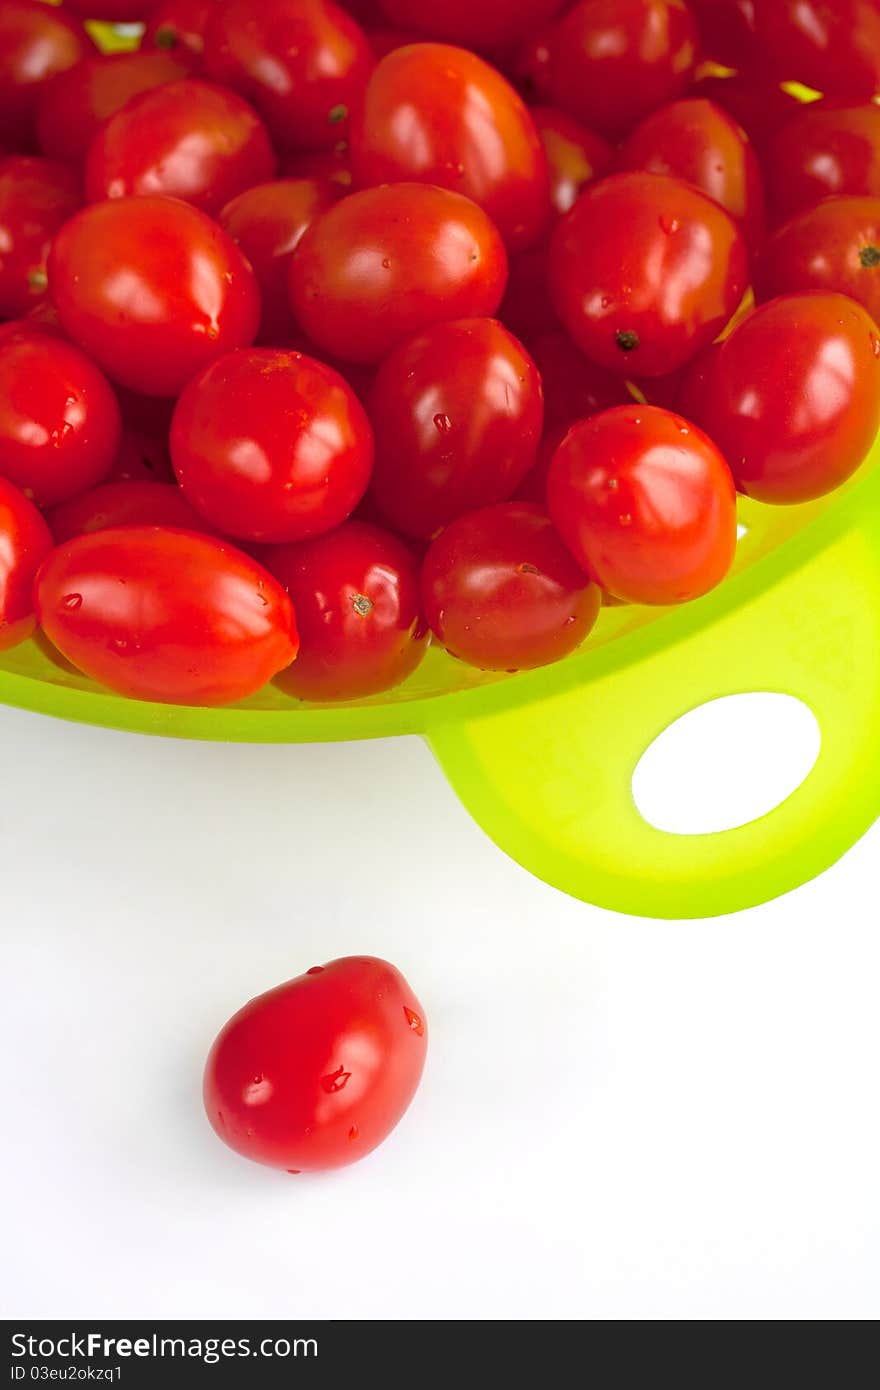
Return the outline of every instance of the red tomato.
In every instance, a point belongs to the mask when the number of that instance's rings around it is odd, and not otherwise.
[[[45,297],[48,285],[46,263],[51,241],[56,231],[82,203],[81,191],[76,176],[63,165],[39,158],[16,156],[0,160],[0,316],[10,318],[25,314]]]
[[[219,0],[159,0],[152,9],[143,40],[144,48],[153,47],[163,50],[186,50],[200,57],[204,53],[206,29],[212,12]]]
[[[777,297],[753,312],[718,348],[700,393],[688,392],[699,412],[699,420],[728,458],[739,490],[762,501],[785,504],[811,500],[835,489],[862,464],[880,428],[880,332],[863,307],[841,294],[817,292]]]
[[[262,304],[260,339],[265,342],[289,334],[293,326],[287,291],[290,258],[307,227],[336,201],[338,191],[329,181],[303,178],[257,184],[241,193],[224,207],[217,217],[220,224],[240,247],[252,266],[261,290]]]
[[[495,319],[469,319],[434,326],[398,347],[379,368],[368,405],[376,436],[376,465],[371,493],[381,513],[399,532],[427,540],[452,520],[473,508],[509,498],[536,460],[543,424],[543,404],[539,372],[521,344]]]
[[[577,566],[541,506],[517,500],[483,508],[458,518],[433,542],[425,558],[422,583],[426,617],[436,637],[454,656],[482,669],[512,671],[536,668],[562,659],[576,649],[594,627],[601,605],[600,591]]]
[[[4,0],[0,7],[0,138],[21,149],[30,148],[33,138],[37,105],[46,81],[55,74],[71,67],[94,50],[85,32],[77,20],[36,0]]]
[[[41,149],[51,158],[72,163],[84,161],[90,144],[103,122],[124,106],[132,97],[165,83],[185,78],[191,66],[185,57],[156,52],[127,52],[108,56],[93,55],[52,78],[44,87],[37,112],[37,133]]]
[[[779,130],[766,151],[765,164],[766,187],[778,221],[782,221],[830,196],[880,196],[880,106],[870,102],[861,106],[843,107],[822,101],[807,106]]]
[[[803,103],[794,95],[773,83],[753,80],[750,76],[729,76],[705,75],[694,84],[690,94],[694,99],[706,99],[726,110],[746,133],[756,150],[761,154],[780,128],[804,109]]]
[[[758,299],[768,299],[780,294],[814,289],[835,291],[848,295],[863,305],[876,321],[880,321],[880,198],[831,198],[802,213],[783,226],[766,245],[756,268],[755,286]]]
[[[86,164],[86,191],[90,200],[161,194],[180,198],[212,214],[252,183],[272,179],[278,164],[264,124],[250,105],[236,94],[213,84],[186,79],[165,84],[133,98],[103,125],[91,145]]]
[[[540,101],[545,102],[550,100],[550,78],[551,50],[556,28],[549,24],[529,35],[512,49],[508,49],[500,57],[496,54],[495,61],[515,87],[528,102]]]
[[[121,431],[120,412],[113,391],[97,367],[77,349],[56,336],[35,330],[0,339],[0,474],[16,484],[41,507],[51,506],[107,478],[119,447]]]
[[[754,19],[754,0],[687,0],[697,20],[703,52],[718,63],[731,68],[747,66],[754,62],[755,52]]]
[[[349,113],[359,103],[374,60],[369,42],[355,20],[329,0],[270,0],[226,0],[212,12],[205,37],[205,60],[210,76],[242,93],[258,107],[279,147],[299,149],[332,148],[344,133]]]
[[[489,49],[524,38],[533,30],[554,16],[563,6],[566,0],[444,0],[440,3],[426,5],[424,0],[381,0],[383,11],[390,21],[434,39],[440,39],[478,49]]]
[[[540,373],[544,394],[546,427],[561,424],[567,425],[616,405],[627,403],[632,399],[625,383],[619,375],[599,366],[581,353],[564,332],[556,329],[535,339],[531,346],[532,355]]]
[[[156,0],[64,0],[65,8],[85,18],[125,23],[139,22],[148,17]]]
[[[674,176],[692,184],[723,207],[738,223],[747,241],[754,247],[761,239],[765,229],[764,193],[758,159],[748,139],[733,117],[720,107],[705,99],[690,99],[673,103],[654,112],[641,123],[624,144],[618,156],[618,167]]]
[[[50,291],[65,330],[118,382],[148,395],[176,395],[193,375],[225,351],[252,343],[261,314],[259,292],[252,270],[230,237],[202,212],[178,200],[157,197],[112,200],[87,207],[74,216],[55,237],[49,260]]]
[[[487,214],[470,200],[443,189],[412,183],[385,186],[353,194],[325,213],[306,231],[291,260],[289,287],[294,314],[303,330],[319,347],[345,361],[377,363],[400,342],[435,323],[496,312],[506,284],[507,262],[503,244]]]
[[[653,110],[683,94],[688,85],[696,61],[698,37],[694,19],[683,0],[581,0],[561,20],[552,40],[550,89],[554,104],[597,132],[614,137],[625,133]]]
[[[53,547],[53,539],[48,527],[35,506],[11,483],[0,477],[0,652],[6,651],[31,635],[36,625],[33,600],[34,579],[38,569]]]
[[[614,154],[612,147],[603,139],[565,114],[550,107],[537,107],[531,112],[544,147],[550,170],[552,206],[558,214],[562,215],[569,211],[586,185],[601,177],[610,167]]]
[[[755,50],[760,68],[779,81],[797,81],[827,94],[840,95],[850,100],[867,99],[880,89],[880,9],[874,0],[751,0],[754,16]]]
[[[116,479],[88,490],[50,509],[47,518],[56,543],[60,544],[76,536],[127,525],[172,527],[198,531],[207,530],[206,525],[190,505],[177,485],[158,481],[140,481]]]
[[[736,496],[730,470],[715,444],[702,431],[673,413],[652,406],[635,404],[616,408],[574,426],[560,446],[551,465],[548,487],[548,505],[551,517],[579,564],[609,593],[628,602],[668,606],[695,599],[720,584],[733,563],[737,541]]]
[[[517,93],[496,70],[474,54],[442,44],[417,44],[393,51],[376,67],[351,126],[351,163],[355,184],[363,187],[413,179],[464,194],[486,210],[513,251],[537,241],[549,218],[548,164],[534,122]]]
[[[366,490],[373,462],[373,436],[363,408],[344,378],[322,363],[296,352],[267,348],[227,354],[188,384],[175,411],[171,432],[172,459],[178,480],[195,508],[223,533],[251,541],[279,543],[305,539],[337,526],[352,513]]]
[[[342,1167],[363,1157],[388,1137],[411,1103],[423,1071],[427,1046],[425,1012],[402,975],[389,963],[369,956],[336,959],[251,1000],[226,1024],[212,1046],[204,1077],[204,1104],[210,1124],[221,1139],[236,1152],[259,1163],[294,1173]]]
[[[417,668],[427,649],[429,634],[421,616],[419,565],[404,542],[377,526],[351,520],[330,533],[297,545],[271,548],[265,555],[265,565],[284,587],[295,607],[301,646],[296,663],[278,678],[278,685],[299,699],[320,702],[359,699],[397,687]]]
[[[727,213],[697,190],[679,180],[648,173],[622,173],[589,187],[554,232],[550,263],[551,290],[557,311],[576,344],[596,362],[620,373],[649,377],[669,374],[714,339],[736,310],[748,283],[748,260],[742,234]]]
[[[36,579],[37,620],[52,643],[83,673],[123,696],[175,704],[211,706],[236,702],[255,693],[293,660],[298,646],[291,602],[276,581],[250,557],[212,537],[170,528],[125,526],[76,537],[58,548],[43,565]]]

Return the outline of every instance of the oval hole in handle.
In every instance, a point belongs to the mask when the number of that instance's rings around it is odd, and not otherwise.
[[[723,697],[694,708],[666,728],[653,742],[639,760],[632,777],[632,792],[639,813],[652,827],[675,835],[701,835],[739,828],[769,813],[790,797],[808,777],[816,763],[821,749],[821,731],[813,712],[800,699],[780,693],[758,692]]]

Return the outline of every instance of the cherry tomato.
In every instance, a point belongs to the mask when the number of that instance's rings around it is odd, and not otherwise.
[[[614,153],[609,143],[562,112],[549,107],[535,107],[531,113],[543,144],[550,171],[551,185],[550,191],[553,208],[560,216],[569,211],[586,185],[601,177],[611,165]]]
[[[190,505],[177,485],[156,481],[117,480],[90,489],[50,509],[46,516],[56,543],[60,544],[76,536],[128,525],[173,527],[198,531],[207,530],[206,525]]]
[[[0,7],[0,140],[8,141],[18,149],[30,149],[33,140],[37,105],[45,83],[54,74],[69,68],[94,50],[84,30],[76,19],[37,0],[4,0]]]
[[[413,554],[401,540],[376,526],[355,520],[309,542],[267,550],[264,564],[290,595],[296,612],[301,647],[296,663],[278,677],[278,685],[299,699],[318,702],[360,699],[398,686],[416,669],[426,652],[430,634],[421,617],[419,566]]]
[[[442,4],[425,4],[423,0],[381,0],[382,10],[391,22],[420,33],[431,39],[443,39],[462,46],[480,49],[492,49],[505,43],[525,38],[530,32],[550,19],[562,8],[566,0],[443,0]]]
[[[756,154],[744,132],[725,110],[706,99],[687,99],[665,106],[647,117],[628,138],[619,153],[618,165],[621,169],[642,170],[676,177],[692,184],[723,207],[738,223],[748,243],[754,247],[762,239],[765,228],[765,206],[761,172]]]
[[[364,409],[346,382],[334,370],[301,353],[265,348],[227,354],[189,383],[178,403],[171,426],[171,454],[178,480],[195,508],[223,533],[252,541],[279,543],[305,539],[337,526],[352,513],[366,490],[373,462],[373,437]]]
[[[271,0],[223,0],[210,17],[205,38],[205,61],[210,76],[236,90],[253,102],[268,124],[272,136],[282,148],[332,148],[344,133],[349,113],[360,101],[374,60],[368,40],[354,19],[329,0]]]
[[[102,481],[109,473],[120,444],[121,428],[119,407],[109,384],[95,365],[72,345],[55,336],[34,330],[0,339],[0,474],[16,484],[41,507],[50,506]]]
[[[652,605],[671,605],[696,599],[719,584],[733,564],[737,541],[736,496],[731,472],[711,438],[676,414],[648,405],[633,404],[608,411],[574,426],[556,452],[548,480],[548,512],[580,565],[610,594],[624,601]]]
[[[336,201],[338,191],[328,180],[304,179],[281,180],[259,184],[244,191],[226,205],[219,214],[218,221],[240,247],[252,266],[260,287],[262,300],[262,316],[259,338],[266,343],[290,333],[293,325],[287,292],[290,258],[307,227]]]
[[[542,390],[537,368],[520,343],[495,319],[470,319],[436,325],[398,347],[379,368],[368,405],[376,436],[376,465],[371,493],[380,511],[396,529],[412,537],[428,539],[467,510],[509,498],[535,462],[543,424]]]
[[[765,162],[766,186],[778,221],[784,221],[829,196],[880,196],[880,107],[870,102],[860,106],[844,107],[822,101],[805,107],[779,130],[766,151]]]
[[[118,23],[136,23],[148,18],[156,0],[63,0],[66,9],[87,19],[110,21]]]
[[[581,0],[561,20],[551,42],[551,92],[553,103],[601,135],[618,136],[627,132],[653,110],[685,93],[696,61],[698,37],[694,19],[683,0]]]
[[[700,391],[688,387],[688,398],[699,413],[699,421],[726,455],[740,490],[762,501],[782,504],[809,501],[837,488],[862,464],[880,427],[880,332],[863,307],[844,295],[814,292],[778,297],[756,310],[718,347]]]
[[[159,526],[125,526],[77,536],[54,551],[39,571],[36,583],[37,617],[44,632],[61,653],[83,673],[125,697],[170,703],[210,706],[232,703],[255,693],[293,660],[298,646],[291,602],[276,581],[250,557],[212,537]]]
[[[271,179],[278,165],[265,126],[251,106],[234,93],[210,83],[186,79],[161,85],[134,97],[103,125],[90,147],[86,167],[86,191],[90,200],[161,194],[180,198],[212,214],[253,183]]]
[[[177,395],[190,377],[227,350],[253,342],[261,307],[254,273],[230,237],[201,211],[177,200],[159,197],[108,200],[80,210],[56,235],[49,259],[50,291],[65,331],[102,365],[114,380],[149,395]]]
[[[531,345],[531,352],[542,381],[545,406],[545,425],[569,424],[616,405],[627,403],[632,399],[625,383],[619,375],[600,366],[584,356],[565,333],[557,329],[541,335]]]
[[[31,635],[36,625],[33,598],[34,579],[38,569],[53,547],[53,538],[46,523],[36,508],[19,489],[0,476],[0,652],[8,650]]]
[[[159,0],[152,9],[143,38],[144,48],[154,47],[161,50],[184,50],[201,57],[204,51],[206,30],[212,11],[219,0]]]
[[[45,297],[48,285],[46,263],[51,241],[56,231],[82,204],[82,196],[77,177],[63,165],[35,157],[15,156],[0,160],[0,316],[11,317],[25,314]]]
[[[507,260],[500,236],[485,212],[470,200],[446,190],[410,182],[361,191],[341,201],[314,222],[299,242],[290,264],[289,290],[294,314],[309,338],[324,350],[346,361],[378,363],[400,342],[435,323],[471,316],[491,315],[498,309],[506,285]]]
[[[755,48],[760,68],[780,81],[797,81],[824,93],[843,96],[850,100],[868,99],[880,89],[880,11],[875,0],[751,0],[754,16]]]
[[[754,80],[749,76],[736,75],[724,76],[705,74],[691,87],[690,95],[695,99],[708,100],[726,110],[745,132],[757,151],[762,155],[766,146],[784,124],[805,108],[796,95],[771,82]]]
[[[208,1120],[221,1140],[245,1158],[295,1174],[339,1167],[357,1161],[379,1145],[395,1127],[411,1103],[423,1071],[427,1046],[425,1012],[402,975],[389,963],[369,956],[336,959],[249,1001],[223,1028],[209,1053],[204,1080],[204,1102]]]
[[[51,158],[76,164],[84,161],[91,143],[104,121],[121,109],[132,97],[165,83],[185,78],[192,66],[186,57],[157,52],[126,52],[112,55],[93,55],[57,75],[44,85],[37,112],[37,133],[41,150]]]
[[[748,283],[747,253],[741,233],[728,214],[699,191],[677,179],[649,173],[621,173],[588,188],[554,232],[550,262],[551,291],[558,314],[577,345],[599,364],[629,375],[658,376],[674,371],[714,338],[736,310]]]
[[[727,67],[736,68],[754,63],[755,45],[754,22],[754,0],[687,0],[697,20],[703,52],[706,56]]]
[[[496,70],[474,54],[444,44],[416,44],[394,51],[379,63],[368,84],[364,100],[353,117],[351,133],[351,163],[355,184],[362,187],[413,179],[464,194],[486,210],[513,251],[535,242],[548,223],[550,206],[547,162],[535,124],[517,93]]]
[[[422,583],[426,617],[437,638],[454,656],[481,669],[512,671],[536,668],[562,659],[576,649],[594,627],[601,605],[600,591],[577,566],[541,506],[517,500],[483,508],[458,518],[432,544],[425,558]]]
[[[876,321],[880,321],[880,198],[831,198],[802,213],[780,228],[766,245],[756,267],[755,288],[758,299],[767,299],[785,293],[814,289],[836,291],[847,295],[861,303]]]

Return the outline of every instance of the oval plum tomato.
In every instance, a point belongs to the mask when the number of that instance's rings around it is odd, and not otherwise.
[[[272,179],[278,164],[264,124],[250,105],[235,93],[210,83],[186,79],[157,87],[133,98],[103,125],[90,147],[86,164],[86,191],[90,201],[154,194],[177,197],[211,214],[253,183]]]
[[[90,144],[103,122],[118,111],[133,97],[167,82],[172,82],[187,77],[191,64],[186,58],[159,52],[127,52],[111,55],[93,55],[52,78],[44,87],[37,113],[37,134],[41,149],[50,158],[77,164],[84,161]]]
[[[876,321],[880,321],[880,198],[842,198],[829,199],[802,213],[780,228],[766,245],[756,267],[755,276],[756,295],[761,300],[787,293],[814,289],[841,292],[860,302]]]
[[[207,530],[206,524],[190,505],[177,485],[156,481],[129,481],[117,479],[90,489],[50,509],[46,516],[56,543],[60,544],[79,535],[127,525],[172,527],[198,531]]]
[[[143,48],[154,48],[166,51],[187,51],[199,57],[204,53],[206,29],[212,12],[219,0],[159,0],[152,8],[143,39]]]
[[[545,407],[545,426],[566,425],[614,406],[627,403],[632,399],[625,382],[619,375],[594,363],[581,352],[561,329],[540,335],[531,345],[531,351],[542,381]]]
[[[205,1070],[203,1098],[208,1120],[220,1139],[236,1152],[257,1162],[293,1173],[336,1168],[357,1161],[379,1145],[395,1127],[411,1103],[423,1071],[427,1047],[425,1012],[402,975],[389,963],[369,956],[336,959],[251,1000],[224,1026],[211,1049]]]
[[[233,703],[257,692],[295,658],[297,647],[295,620],[290,600],[273,578],[249,556],[211,537],[171,528],[126,526],[78,536],[56,549],[42,567],[36,579],[37,615],[44,632],[65,658],[85,674],[125,697],[170,703],[209,706]]]
[[[473,508],[508,499],[535,462],[543,424],[543,400],[538,370],[521,344],[495,319],[469,319],[434,326],[398,347],[381,365],[368,402],[376,438],[376,464],[371,493],[381,513],[396,529],[414,538],[429,539],[452,520]]]
[[[38,569],[53,547],[53,540],[47,524],[35,506],[13,484],[0,477],[0,652],[6,651],[31,635],[36,625],[33,597],[34,579]]]
[[[155,4],[155,0],[63,0],[66,9],[87,19],[108,21],[116,23],[137,23],[147,18]]]
[[[880,88],[880,9],[875,0],[752,0],[754,15],[755,52],[760,69],[779,81],[796,81],[829,95],[839,95],[849,100],[870,99]]]
[[[687,0],[695,16],[699,30],[702,50],[705,56],[726,67],[736,69],[753,64],[755,55],[754,12],[754,0]]]
[[[551,244],[550,281],[555,308],[575,343],[596,362],[624,374],[649,377],[669,374],[711,341],[736,311],[748,283],[748,260],[744,240],[733,219],[718,205],[681,180],[639,172],[614,175],[587,189],[567,216],[558,224]]]
[[[720,76],[706,73],[690,89],[691,98],[707,100],[727,111],[744,131],[760,155],[775,135],[792,117],[804,111],[804,103],[795,95],[774,83],[755,81],[743,75]]]
[[[779,130],[767,148],[764,165],[768,194],[778,223],[830,196],[880,196],[880,106],[870,102],[860,106],[843,107],[821,101],[805,107]]]
[[[610,137],[623,135],[653,110],[683,94],[690,81],[697,57],[698,37],[695,22],[684,0],[581,0],[561,19],[551,42],[551,71],[550,90],[553,103],[596,132]]]
[[[779,297],[758,308],[718,347],[701,391],[687,395],[699,411],[699,421],[725,453],[740,490],[762,501],[780,504],[804,502],[822,496],[842,484],[862,464],[880,428],[880,332],[863,307],[842,294],[817,292]]]
[[[266,348],[227,354],[190,382],[177,404],[171,427],[171,456],[180,486],[197,510],[223,533],[250,541],[282,543],[309,538],[340,524],[352,513],[366,490],[373,462],[373,437],[366,414],[351,388],[333,369],[301,353]]]
[[[294,313],[301,328],[318,347],[344,361],[378,363],[400,342],[435,323],[471,316],[492,315],[499,306],[505,288],[508,264],[502,240],[486,213],[470,200],[447,190],[406,182],[362,191],[343,199],[314,222],[299,242],[290,264],[289,290]]]
[[[260,297],[254,274],[233,240],[201,211],[177,200],[159,196],[105,201],[82,209],[56,235],[49,258],[50,292],[64,328],[117,382],[148,395],[176,395],[193,375],[225,351],[252,343],[260,317]]]
[[[66,166],[51,161],[32,157],[14,156],[0,160],[0,317],[15,317],[26,313],[46,295],[48,285],[46,263],[50,245],[55,232],[77,209],[83,201],[77,177]]]
[[[557,214],[562,215],[569,211],[585,186],[603,175],[611,165],[614,154],[612,147],[605,140],[563,113],[550,107],[534,107],[532,116],[543,144],[550,171],[550,193],[552,205]]]
[[[707,435],[677,415],[657,407],[635,404],[616,408],[574,426],[560,446],[551,466],[547,492],[550,515],[579,564],[610,594],[627,602],[667,606],[695,599],[720,584],[733,563],[737,541],[736,497],[733,479],[723,455]]]
[[[262,314],[259,338],[265,342],[289,333],[292,327],[292,316],[287,294],[290,257],[308,226],[335,202],[339,191],[327,180],[302,178],[263,183],[249,188],[230,201],[219,213],[218,221],[240,247],[252,266],[261,290]]]
[[[291,597],[296,613],[301,647],[296,663],[278,677],[280,687],[299,699],[318,702],[360,699],[398,686],[417,668],[426,651],[430,635],[421,617],[419,566],[413,554],[401,540],[376,526],[355,520],[309,542],[268,549],[263,561]]]
[[[433,39],[441,39],[467,47],[490,50],[509,42],[525,38],[531,31],[544,24],[563,8],[565,0],[445,0],[441,3],[426,5],[423,0],[381,0],[382,8],[389,21]]]
[[[82,26],[67,13],[35,0],[4,0],[0,7],[0,139],[20,149],[30,149],[33,141],[37,105],[46,81],[55,74],[71,67],[94,50]]]
[[[362,187],[408,180],[444,187],[468,196],[487,211],[511,250],[521,249],[536,241],[547,224],[550,210],[547,160],[535,124],[520,97],[498,72],[473,53],[443,44],[415,44],[394,51],[377,65],[352,121],[350,157],[355,184]]]
[[[214,8],[206,30],[204,59],[210,76],[250,99],[265,118],[273,138],[281,148],[331,149],[344,133],[349,113],[360,101],[374,60],[368,40],[354,19],[330,0],[271,0],[226,0]]]
[[[468,513],[449,525],[430,546],[423,565],[423,596],[427,619],[438,640],[457,658],[482,669],[512,671],[536,668],[562,659],[578,647],[594,626],[601,606],[600,591],[577,566],[543,509],[531,502],[507,502]]]
[[[50,506],[102,481],[109,473],[121,441],[120,411],[110,386],[96,366],[75,347],[55,336],[34,330],[0,340],[0,474],[16,484],[41,507]]]
[[[730,114],[706,99],[686,99],[661,108],[647,117],[627,139],[618,155],[618,167],[674,176],[692,184],[723,207],[737,221],[750,247],[757,245],[765,231],[765,206],[761,172],[756,154],[744,132]]]

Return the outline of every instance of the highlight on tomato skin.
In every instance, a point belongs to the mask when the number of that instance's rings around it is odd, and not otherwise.
[[[425,1011],[402,974],[391,963],[374,957],[356,956],[329,961],[251,1000],[225,1024],[211,1048],[204,1072],[203,1096],[206,1115],[217,1136],[236,1153],[255,1162],[296,1175],[342,1167],[360,1160],[382,1143],[401,1120],[416,1094],[425,1063],[429,1035]]]
[[[32,635],[36,627],[36,619],[33,592],[36,573],[53,548],[53,537],[41,514],[19,489],[0,476],[0,652],[7,651]]]

